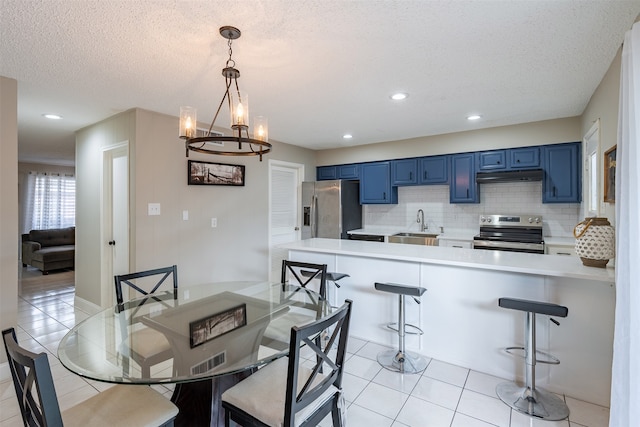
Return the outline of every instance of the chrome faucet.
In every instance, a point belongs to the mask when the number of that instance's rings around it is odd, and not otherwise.
[[[423,232],[428,228],[426,224],[425,223],[424,217],[424,213],[422,209],[419,209],[417,213],[417,223],[421,224],[420,225],[420,231]]]

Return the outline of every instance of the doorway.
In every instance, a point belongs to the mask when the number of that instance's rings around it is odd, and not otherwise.
[[[113,278],[115,274],[129,273],[129,173],[128,140],[113,146],[109,147],[103,151],[103,173],[102,206],[103,221],[102,226],[102,273],[101,300],[104,304],[112,304],[115,300]]]
[[[300,164],[273,160],[269,160],[269,280],[279,282],[282,260],[288,258],[288,250],[275,247],[278,245],[298,240],[301,236],[300,228],[301,220],[301,212],[300,205],[302,176],[304,176],[304,165]]]

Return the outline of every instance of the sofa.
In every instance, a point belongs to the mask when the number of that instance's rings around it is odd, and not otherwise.
[[[75,227],[69,227],[67,228],[41,230],[32,230],[27,234],[22,234],[22,259],[23,267],[29,265],[39,269],[45,275],[53,270],[74,268],[75,254]]]

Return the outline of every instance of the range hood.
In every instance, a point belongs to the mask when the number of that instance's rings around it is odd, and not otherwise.
[[[537,169],[533,170],[506,171],[498,172],[478,172],[476,175],[476,182],[481,183],[515,182],[528,181],[542,181],[544,173],[542,169]]]

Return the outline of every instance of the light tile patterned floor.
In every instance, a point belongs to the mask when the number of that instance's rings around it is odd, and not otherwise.
[[[376,354],[385,347],[351,336],[349,344],[343,384],[347,406],[348,427],[398,427],[402,426],[425,427],[429,426],[472,427],[502,426],[507,427],[606,427],[610,409],[568,397],[564,398],[571,411],[570,419],[560,422],[551,422],[535,420],[511,410],[495,396],[495,387],[502,379],[437,360],[430,360],[426,370],[420,375],[400,375],[381,368],[375,360]],[[74,286],[49,283],[45,286],[37,286],[37,273],[23,269],[22,279],[35,279],[34,283],[24,287],[19,303],[17,336],[20,343],[32,351],[48,352],[60,404],[63,410],[108,388],[108,384],[85,380],[66,370],[57,359],[57,345],[68,329],[89,315],[74,306]],[[22,425],[11,380],[0,381],[0,427]],[[153,387],[170,398],[171,389],[164,386]],[[320,426],[331,426],[330,419],[325,419]],[[50,274],[66,274],[72,276],[72,272]]]

